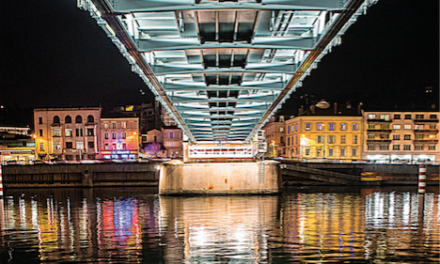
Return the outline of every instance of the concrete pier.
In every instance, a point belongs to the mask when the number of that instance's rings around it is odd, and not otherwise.
[[[160,174],[159,187],[159,193],[163,195],[202,194],[272,194],[279,193],[282,185],[280,169],[278,163],[273,161],[232,163],[186,163],[173,161],[164,163]]]

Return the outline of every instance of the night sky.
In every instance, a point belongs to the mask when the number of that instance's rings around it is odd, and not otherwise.
[[[76,0],[47,0],[41,1],[15,0],[3,2],[0,10],[1,32],[0,52],[1,56],[0,103],[8,107],[49,107],[94,106],[101,104],[107,107],[151,101],[154,96],[149,92],[142,96],[139,91],[147,88],[137,74],[131,72],[131,67],[89,13],[76,8]],[[437,0],[381,0],[373,6],[351,26],[342,39],[342,45],[337,47],[320,62],[317,69],[305,80],[303,88],[296,94],[316,93],[328,100],[363,99],[367,101],[374,98],[383,103],[399,94],[406,94],[410,91],[430,86],[438,90],[439,74],[439,8]],[[292,101],[288,101],[287,107],[297,108]]]

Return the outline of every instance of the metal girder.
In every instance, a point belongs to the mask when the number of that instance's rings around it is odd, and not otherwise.
[[[207,86],[204,82],[202,86],[198,84],[191,83],[185,84],[179,84],[167,83],[163,84],[164,90],[167,91],[198,91],[221,90],[281,90],[285,87],[283,82],[274,82],[276,83],[271,83],[256,85],[212,85]]]
[[[260,67],[249,65],[245,68],[240,67],[222,68],[212,67],[204,69],[202,65],[199,67],[192,67],[191,68],[189,64],[188,67],[164,66],[150,66],[156,75],[168,75],[191,74],[205,74],[236,73],[279,73],[294,74],[298,66],[294,64],[288,64],[286,65],[275,65],[260,66]]]
[[[199,4],[196,4],[195,0],[169,0],[165,1],[161,0],[151,1],[116,0],[115,0],[109,0],[114,8],[115,12],[123,13],[138,12],[151,12],[170,11],[193,10],[216,10],[220,9],[224,10],[229,9],[243,10],[244,9],[267,10],[340,10],[348,0],[328,0],[324,1],[312,0],[262,0],[261,3],[243,2],[238,3],[230,2],[225,2],[221,3],[209,1],[203,1]]]
[[[238,112],[255,111],[265,111],[271,106],[269,105],[249,105],[245,107],[235,107],[237,108],[231,107],[218,107],[208,108],[192,107],[180,105],[175,106],[179,112],[184,113],[188,112],[189,111],[204,111],[208,112],[215,111],[234,111]]]
[[[213,118],[231,118],[235,119],[246,118],[261,118],[263,114],[259,113],[234,115],[219,115],[221,114],[213,115],[206,115],[195,113],[182,113],[182,117],[185,119],[194,118],[202,118],[206,119]]]
[[[271,102],[277,97],[272,95],[266,95],[268,96],[253,97],[249,97],[229,98],[209,98],[211,99],[205,98],[194,98],[182,97],[172,96],[171,99],[173,103],[187,103],[192,102],[192,103],[196,102],[199,103],[204,102],[202,103],[217,102],[267,102]]]
[[[179,39],[175,40],[171,39],[167,40],[163,39],[156,39],[146,40],[142,39],[136,40],[137,47],[142,52],[173,50],[209,49],[293,49],[308,50],[312,49],[318,38],[308,37],[295,37],[297,38],[289,37],[261,38],[256,37],[252,39],[252,43],[230,43],[226,42],[222,43],[216,42],[218,43],[207,42],[202,45],[198,39],[191,41],[187,39]]]

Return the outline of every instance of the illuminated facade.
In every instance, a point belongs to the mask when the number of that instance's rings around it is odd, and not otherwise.
[[[265,133],[268,146],[268,156],[272,157],[276,156],[280,157],[284,157],[286,153],[285,144],[285,138],[286,136],[285,131],[285,127],[284,116],[273,116],[267,124],[261,129],[265,131]]]
[[[57,159],[62,160],[94,160],[99,153],[98,144],[98,136],[100,133],[100,128],[99,126],[102,107],[81,107],[79,108],[40,108],[34,109],[34,125],[36,138],[35,140],[36,144],[37,158],[43,160]]]
[[[139,117],[119,117],[117,118],[101,118],[101,125],[100,123],[101,130],[100,141],[101,157],[105,159],[119,159],[124,160],[133,159],[137,159],[139,152]]]
[[[372,111],[363,113],[365,130],[364,135],[365,139],[364,146],[363,159],[376,162],[402,162],[406,163],[429,162],[440,162],[439,145],[439,111],[410,111],[406,112],[402,111],[397,112],[385,111]]]
[[[0,164],[27,164],[32,163],[35,159],[35,141],[32,135],[28,135],[30,128],[28,127],[0,127]]]
[[[307,116],[308,115],[295,117],[286,121],[286,141],[287,157],[291,158],[312,159],[319,159],[350,160],[360,160],[362,153],[362,116],[347,116],[335,115],[321,116],[313,115]]]
[[[178,157],[182,157],[183,155],[183,135],[182,130],[176,127],[165,127],[163,128],[162,129],[163,139],[163,143],[166,150],[166,156],[172,158]]]

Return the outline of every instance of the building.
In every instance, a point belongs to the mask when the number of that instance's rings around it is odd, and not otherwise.
[[[35,142],[34,138],[30,135],[28,135],[29,129],[28,127],[6,127],[2,126],[0,129],[0,164],[4,165],[7,164],[31,164],[35,161],[36,157],[35,146]]]
[[[268,146],[268,155],[271,157],[279,156],[280,157],[284,157],[286,153],[285,144],[285,136],[286,138],[285,128],[284,115],[277,115],[271,117],[268,123],[261,129],[265,131],[265,133]]]
[[[40,108],[34,109],[34,125],[36,138],[35,139],[37,159],[46,160],[54,159],[63,160],[94,160],[99,153],[98,142],[98,136],[100,133],[100,119],[102,107],[80,107],[78,108]]]
[[[107,159],[132,160],[137,160],[139,153],[139,117],[110,117],[108,118],[101,118],[100,127],[101,132],[100,137],[100,158]]]
[[[440,162],[439,145],[439,111],[365,111],[363,114],[364,118],[365,136],[363,159],[374,162],[389,163],[403,162],[406,163],[431,162]]]
[[[30,129],[29,127],[23,127],[5,126],[0,126],[0,133],[5,133],[21,135],[29,135]]]
[[[286,121],[286,157],[290,158],[309,159],[329,159],[339,161],[347,161],[360,160],[362,157],[363,123],[360,108],[352,108],[350,104],[345,107],[338,108],[336,102],[332,108],[326,101],[322,101],[316,105],[324,107],[322,108],[316,107],[312,105],[309,110],[300,109],[299,113],[302,114]]]
[[[172,127],[168,126],[170,127],[164,127],[162,128],[163,140],[164,146],[166,150],[166,157],[173,158],[178,158],[176,157],[182,158],[183,156],[183,135],[182,130],[176,127]]]

